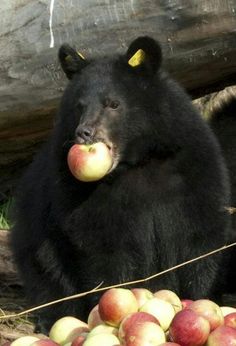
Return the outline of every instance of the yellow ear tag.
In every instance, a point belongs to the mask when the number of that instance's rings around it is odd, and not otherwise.
[[[78,51],[77,50],[77,54],[84,60],[86,60],[84,56]]]
[[[145,52],[141,49],[140,49],[129,59],[128,63],[130,66],[135,67],[141,65],[145,60],[145,56],[146,56]]]
[[[81,53],[77,51],[77,53],[80,57],[81,59],[85,60],[85,58]],[[67,55],[69,56],[66,56],[65,60],[68,61],[72,58],[71,55]]]
[[[65,58],[65,62],[66,60],[67,62],[71,60],[72,56],[71,58],[71,55],[67,55]]]

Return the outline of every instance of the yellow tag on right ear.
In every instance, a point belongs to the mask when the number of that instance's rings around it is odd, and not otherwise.
[[[84,56],[82,54],[82,52],[81,54],[78,50],[77,53],[83,60],[86,60]]]
[[[129,59],[128,63],[130,66],[135,67],[141,65],[145,60],[146,55],[145,52],[141,49],[140,49]]]
[[[65,59],[66,61],[70,61],[72,58],[72,56],[71,55],[67,55]],[[85,58],[81,53],[77,51],[77,53],[80,57],[81,59],[85,60]]]

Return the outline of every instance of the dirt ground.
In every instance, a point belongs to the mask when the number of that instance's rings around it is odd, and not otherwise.
[[[34,326],[31,320],[31,316],[25,316],[6,320],[0,320],[0,344],[1,346],[7,341],[12,341],[21,336],[32,334],[34,329]],[[8,315],[9,314],[16,313],[22,311],[26,306],[23,296],[22,290],[19,286],[13,287],[7,287],[0,284],[0,315],[4,314]]]

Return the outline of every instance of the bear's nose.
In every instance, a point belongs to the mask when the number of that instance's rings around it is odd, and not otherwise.
[[[95,128],[91,126],[83,125],[79,125],[76,130],[75,133],[76,138],[79,142],[80,143],[87,143],[91,142],[94,136],[95,132]]]

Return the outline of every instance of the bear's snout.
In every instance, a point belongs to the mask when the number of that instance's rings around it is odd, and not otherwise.
[[[94,137],[96,130],[96,128],[92,126],[84,125],[80,125],[76,128],[75,133],[76,141],[80,144],[89,144],[93,142],[94,141]]]

